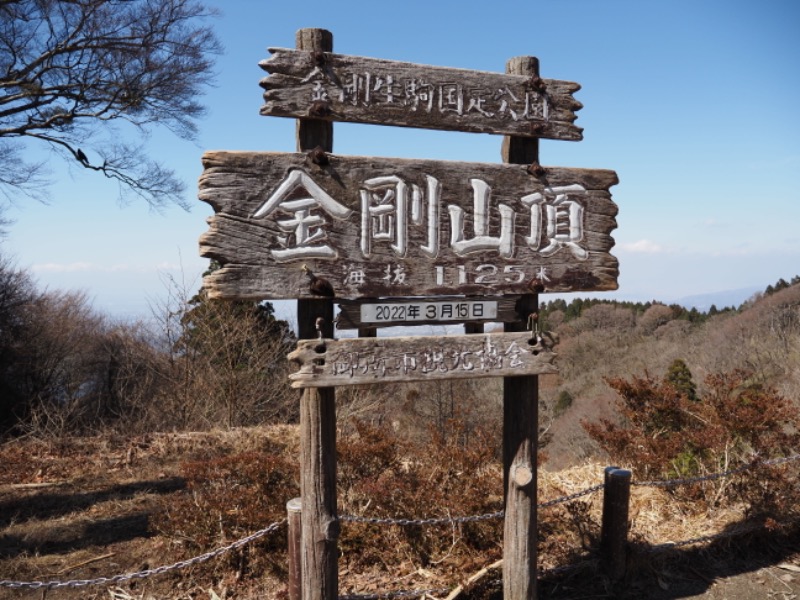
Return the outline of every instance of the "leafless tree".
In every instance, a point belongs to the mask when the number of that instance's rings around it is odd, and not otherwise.
[[[19,414],[25,411],[25,397],[20,385],[20,339],[25,337],[28,322],[25,316],[26,307],[36,301],[39,296],[33,281],[27,273],[16,268],[8,258],[0,254],[0,434],[14,424]]]
[[[269,303],[211,300],[203,289],[193,297],[182,282],[171,279],[166,281],[168,297],[164,303],[153,310],[162,339],[162,350],[166,358],[166,365],[157,403],[162,412],[162,427],[166,425],[176,429],[205,429],[211,427],[232,427],[295,421],[298,415],[298,392],[289,386],[288,374],[293,370],[285,356],[294,348],[295,338],[287,323],[276,318]]]
[[[119,181],[121,200],[132,193],[140,196],[156,208],[172,201],[183,206],[184,185],[174,172],[148,157],[143,143],[154,126],[165,127],[185,140],[196,136],[196,121],[205,112],[197,97],[210,80],[213,56],[221,51],[220,44],[206,22],[213,13],[197,0],[0,0],[0,188],[8,200],[20,193],[42,198],[47,178],[45,163],[28,160],[26,141],[40,141],[68,161]],[[137,143],[126,143],[123,138],[135,139]]]

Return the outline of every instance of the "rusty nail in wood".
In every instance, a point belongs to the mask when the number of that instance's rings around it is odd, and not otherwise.
[[[535,134],[539,134],[543,132],[545,127],[543,123],[541,122],[531,122],[530,126],[531,132],[531,133]]]
[[[330,108],[327,102],[320,100],[313,101],[308,110],[309,116],[322,118],[330,115]]]
[[[538,178],[544,176],[548,171],[537,162],[533,162],[527,169],[527,172],[532,175]]]
[[[541,293],[545,291],[545,287],[539,279],[535,278],[529,282],[528,287],[535,293]],[[538,320],[538,313],[532,313],[532,315],[535,315],[535,320]]]
[[[316,66],[320,67],[324,66],[326,60],[325,53],[321,51],[317,51],[313,53],[313,58]]]
[[[530,78],[529,83],[530,87],[534,90],[541,92],[546,91],[546,84],[543,79],[535,75]]]
[[[309,150],[308,156],[311,161],[315,164],[319,166],[324,166],[329,164],[329,159],[325,151],[321,146],[317,146],[317,147],[310,151]]]

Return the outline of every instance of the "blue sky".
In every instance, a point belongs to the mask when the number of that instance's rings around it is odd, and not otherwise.
[[[116,316],[148,316],[150,304],[159,304],[166,295],[164,279],[173,278],[196,290],[207,261],[199,257],[197,243],[212,209],[195,198],[203,150],[295,151],[293,120],[261,117],[260,61],[268,56],[268,46],[293,47],[296,29],[320,26],[334,32],[334,52],[419,63],[502,72],[509,57],[532,54],[540,59],[542,77],[580,82],[578,123],[585,131],[581,142],[542,140],[540,152],[542,165],[614,169],[621,180],[611,191],[620,209],[613,253],[620,261],[620,290],[603,296],[637,300],[672,300],[697,294],[765,285],[800,273],[800,72],[800,4],[795,0],[674,0],[667,2],[632,0],[592,0],[477,3],[408,0],[395,4],[353,1],[288,3],[240,1],[210,2],[223,13],[214,23],[226,51],[218,60],[216,84],[203,98],[209,110],[196,142],[182,142],[166,132],[155,132],[149,143],[152,154],[176,169],[188,184],[189,213],[175,206],[156,213],[141,201],[119,206],[116,186],[96,175],[52,161],[54,184],[48,206],[21,197],[4,215],[14,220],[1,247],[46,288],[85,290],[98,309]],[[425,131],[363,125],[335,124],[335,153],[489,162],[499,162],[499,136]]]

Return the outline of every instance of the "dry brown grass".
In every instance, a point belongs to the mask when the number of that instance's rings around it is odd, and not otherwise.
[[[18,442],[0,447],[0,572],[5,580],[69,580],[108,576],[168,564],[198,553],[183,540],[153,531],[153,520],[187,494],[182,466],[186,462],[280,448],[293,460],[298,460],[298,434],[294,425],[192,434],[160,434],[128,439],[94,438],[62,441],[58,444]],[[776,565],[799,565],[800,537],[795,527],[756,536],[728,538],[709,545],[652,555],[640,554],[631,564],[632,578],[614,585],[603,576],[594,555],[601,514],[601,491],[571,503],[540,510],[540,567],[547,569],[573,565],[573,570],[545,576],[540,585],[540,598],[686,597],[683,590],[699,590],[714,599],[714,591],[740,577],[766,591],[800,593],[799,575]],[[246,560],[248,549],[238,559],[229,557],[178,572],[118,586],[55,590],[49,592],[0,590],[0,598],[96,599],[137,600],[164,599],[285,598],[285,578],[273,572],[248,573]],[[398,541],[370,565],[344,558],[340,562],[340,593],[364,593],[416,589],[452,589],[500,557],[500,538],[482,552],[457,549],[459,530],[450,530],[441,537],[447,540],[431,550],[431,560],[425,565]],[[679,503],[664,489],[633,487],[631,506],[632,538],[638,548],[722,532],[744,522],[743,507],[728,506],[710,511],[693,504]],[[602,482],[604,464],[588,463],[559,472],[539,471],[539,502],[578,492]],[[499,598],[498,569],[493,569],[459,596],[465,599]],[[461,516],[460,506],[415,507],[418,518],[429,517],[438,510]],[[501,497],[500,469],[488,469],[487,485],[498,484],[485,494]],[[283,506],[288,499],[275,489],[274,502]]]

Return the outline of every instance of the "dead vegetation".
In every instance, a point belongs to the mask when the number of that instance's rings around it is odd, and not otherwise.
[[[299,445],[296,425],[240,426],[259,421],[292,421],[296,408],[291,395],[274,387],[285,381],[284,365],[269,371],[270,395],[258,392],[264,366],[282,355],[283,333],[262,346],[251,341],[269,328],[285,326],[253,305],[210,307],[200,297],[183,312],[165,312],[166,343],[158,345],[107,325],[75,307],[104,343],[91,343],[91,360],[77,364],[69,340],[81,327],[59,327],[36,340],[38,352],[48,350],[44,339],[59,341],[57,361],[49,362],[56,386],[43,387],[17,432],[0,447],[0,566],[3,579],[39,581],[86,579],[140,571],[189,559],[284,519],[286,502],[297,495]],[[797,408],[800,389],[797,368],[800,346],[800,285],[786,285],[738,309],[700,315],[657,304],[646,306],[587,305],[569,315],[548,311],[545,326],[558,330],[560,375],[541,377],[540,503],[600,484],[606,463],[634,469],[634,480],[703,475],[736,467],[754,458],[786,455],[798,451]],[[539,511],[539,557],[541,598],[677,598],[700,594],[710,598],[741,576],[751,597],[789,598],[798,591],[797,463],[772,468],[760,467],[701,485],[676,488],[634,487],[631,508],[632,549],[628,579],[614,584],[605,577],[597,559],[601,493],[595,493]],[[502,509],[500,380],[456,381],[343,388],[337,393],[340,513],[360,517],[423,519],[490,514]],[[344,521],[340,541],[340,592],[357,594],[422,589],[441,599],[461,586],[457,598],[500,598],[501,519],[420,526]],[[286,597],[286,532],[284,528],[211,561],[112,586],[18,591],[0,587],[0,598],[194,599]],[[725,534],[702,545],[649,551],[665,543]],[[61,390],[71,402],[61,405],[46,390]],[[687,373],[670,373],[677,359],[684,363]],[[186,431],[213,423],[226,429]],[[111,412],[91,409],[112,399]],[[593,437],[582,425],[595,422]]]
[[[571,315],[557,307],[544,311],[545,327],[554,329],[562,340],[556,348],[560,374],[540,376],[542,426],[549,426],[546,450],[550,458],[547,468],[558,469],[577,464],[598,455],[601,450],[586,434],[580,422],[618,419],[614,390],[607,385],[607,379],[658,378],[667,373],[676,358],[688,365],[700,394],[704,394],[716,374],[740,371],[747,373],[751,382],[770,387],[796,407],[800,406],[800,290],[799,281],[793,284],[783,283],[767,287],[768,293],[757,295],[738,309],[715,310],[701,313],[659,303],[619,305],[598,301],[575,309],[576,301],[566,306]],[[565,391],[573,400],[566,409],[557,411],[559,399]]]
[[[31,440],[2,446],[0,567],[4,579],[37,581],[86,579],[148,569],[190,558],[234,541],[285,517],[285,502],[298,493],[295,481],[299,434],[293,425],[191,434],[158,434],[130,439],[101,437],[62,440],[55,445]],[[704,551],[691,547],[648,554],[654,545],[723,533],[752,523],[742,502],[712,507],[698,500],[684,501],[662,488],[634,487],[631,505],[631,538],[637,551],[632,557],[629,580],[616,585],[605,578],[596,560],[602,497],[601,492],[539,510],[539,565],[546,571],[540,583],[543,598],[578,598],[590,588],[601,597],[642,597],[642,589],[670,598],[688,585],[709,588],[737,570],[795,576],[791,570],[777,574],[778,564],[796,565],[799,538],[797,526],[771,527],[714,541]],[[475,431],[467,449],[455,435],[443,440],[433,432],[426,446],[407,445],[388,428],[359,424],[340,439],[340,513],[368,517],[410,518],[455,517],[490,513],[502,508],[502,475],[494,453],[500,441]],[[502,522],[491,519],[474,523],[408,526],[344,522],[340,542],[340,593],[361,593],[420,589],[449,590],[433,595],[442,598],[473,575],[501,558]],[[286,529],[282,526],[276,533],[204,564],[117,586],[51,590],[47,598],[189,599],[195,598],[286,598]],[[539,497],[542,503],[584,490],[601,482],[604,464],[590,463],[559,472],[540,470]],[[462,590],[460,598],[499,598],[498,569],[488,569],[482,577]],[[39,598],[43,592],[0,590],[2,598]],[[757,471],[731,478],[730,485],[761,474]],[[747,568],[739,562],[743,556],[759,567]]]

